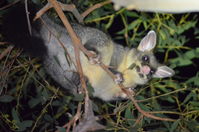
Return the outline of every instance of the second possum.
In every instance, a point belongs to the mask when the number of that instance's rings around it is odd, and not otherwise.
[[[48,73],[56,81],[63,87],[71,91],[72,93],[77,92],[77,86],[79,82],[79,77],[73,62],[75,62],[74,52],[72,42],[65,28],[55,23],[45,15],[39,20],[32,22],[33,32],[32,30],[32,35],[29,35],[28,28],[24,6],[19,4],[9,10],[5,17],[3,25],[4,31],[3,33],[6,39],[6,40],[30,53],[35,56],[39,57],[43,60],[44,66]],[[120,81],[122,81],[125,87],[129,89],[129,90],[134,88],[138,85],[146,84],[151,78],[161,78],[170,77],[174,74],[173,70],[165,65],[158,63],[153,53],[153,50],[156,45],[156,34],[154,31],[150,31],[141,41],[137,48],[127,48],[115,43],[104,33],[98,29],[82,26],[77,24],[73,24],[72,27],[81,40],[84,46],[89,50],[96,53],[100,57],[100,61],[106,65],[112,67],[111,71],[120,77]],[[96,64],[92,64],[89,58],[81,52],[80,58],[84,74],[94,89],[93,95],[105,101],[114,100],[120,98],[127,98],[118,86],[116,82],[100,67]],[[31,15],[31,21],[34,15],[34,11],[30,11]],[[63,44],[67,48],[67,52],[63,47]]]

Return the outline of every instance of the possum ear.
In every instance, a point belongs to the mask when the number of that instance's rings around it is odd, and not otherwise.
[[[156,33],[152,30],[149,32],[148,33],[141,41],[138,47],[138,51],[139,50],[143,52],[145,51],[149,51],[153,50],[156,45]]]
[[[167,66],[159,66],[157,69],[157,70],[153,76],[155,78],[164,78],[173,76],[175,74],[174,70],[170,68]]]

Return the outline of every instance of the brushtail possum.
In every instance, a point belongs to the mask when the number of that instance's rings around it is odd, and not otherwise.
[[[30,19],[32,27],[32,35],[29,34],[25,8],[23,4],[18,4],[13,7],[4,15],[3,28],[3,34],[6,40],[32,54],[31,55],[40,57],[43,61],[44,66],[48,74],[63,87],[67,89],[73,93],[77,92],[77,87],[79,83],[79,76],[76,69],[74,51],[71,39],[65,28],[49,19],[47,15],[43,15],[40,19],[34,22],[32,21],[36,11],[31,7],[30,10]],[[137,48],[132,48],[124,47],[112,41],[112,39],[105,33],[97,29],[76,24],[72,24],[73,29],[81,40],[83,45],[89,50],[96,53],[100,57],[100,61],[106,65],[112,67],[111,71],[119,76],[125,87],[130,90],[134,88],[138,85],[146,84],[151,78],[161,78],[170,77],[175,74],[172,69],[163,64],[159,64],[154,55],[153,50],[156,45],[156,34],[154,31],[150,31],[141,41]],[[115,81],[99,66],[96,64],[92,64],[90,60],[85,54],[81,52],[80,57],[84,75],[88,80],[94,90],[93,95],[105,101],[114,100],[120,98],[127,98]]]

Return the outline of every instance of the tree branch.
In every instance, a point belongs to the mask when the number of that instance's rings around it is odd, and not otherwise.
[[[83,126],[87,125],[85,131],[81,130],[82,132],[86,132],[86,131],[90,130],[91,126],[94,127],[91,125],[93,123],[97,124],[96,125],[96,127],[100,127],[100,128],[94,128],[97,129],[101,129],[101,127],[103,125],[98,124],[96,121],[94,114],[91,114],[90,116],[90,108],[92,111],[92,104],[88,102],[90,102],[90,101],[88,93],[86,86],[85,79],[84,81],[83,71],[81,66],[80,57],[80,49],[88,54],[92,56],[94,54],[90,54],[83,46],[83,45],[72,28],[72,27],[68,21],[62,10],[60,6],[56,0],[49,0],[49,1],[52,5],[56,11],[58,15],[62,21],[69,34],[70,38],[71,37],[74,48],[76,62],[77,64],[77,70],[80,76],[80,80],[85,93],[85,115],[83,119],[87,121],[87,122],[83,122],[86,124]],[[93,119],[92,122],[90,125],[87,120],[86,120],[88,117],[92,119]],[[75,131],[78,127],[77,127],[73,130]],[[81,121],[79,124],[81,125]],[[69,132],[69,129],[68,130]]]

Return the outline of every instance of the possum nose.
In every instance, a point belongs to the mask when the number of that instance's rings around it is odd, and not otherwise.
[[[147,75],[150,73],[151,69],[150,67],[145,65],[146,66],[142,66],[141,69],[141,73]]]

